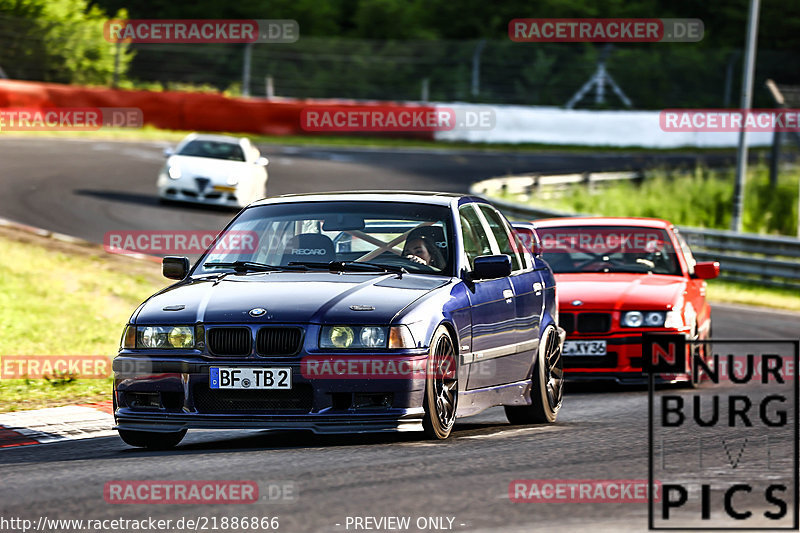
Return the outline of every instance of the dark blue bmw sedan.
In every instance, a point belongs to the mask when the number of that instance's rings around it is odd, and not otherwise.
[[[420,431],[435,439],[447,439],[457,417],[473,415],[493,406],[503,406],[511,424],[554,423],[562,402],[562,330],[558,329],[556,288],[553,274],[536,249],[524,248],[506,218],[481,198],[448,194],[401,192],[365,192],[293,195],[261,200],[241,211],[193,267],[185,257],[164,257],[163,275],[178,282],[148,298],[133,314],[123,334],[121,349],[114,361],[114,395],[116,430],[129,445],[156,448],[175,447],[190,428],[265,429],[302,429],[322,433]]]

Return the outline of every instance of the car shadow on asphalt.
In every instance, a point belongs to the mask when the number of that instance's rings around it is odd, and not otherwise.
[[[600,381],[596,382],[576,382],[566,383],[564,387],[564,395],[583,394],[613,393],[628,392],[647,392],[649,387],[645,384],[640,384],[630,385],[607,381]]]
[[[166,209],[172,210],[179,209],[190,211],[208,211],[220,213],[233,213],[238,212],[241,208],[235,207],[221,206],[162,200],[157,195],[135,193],[123,191],[93,190],[91,189],[77,189],[72,192],[82,196],[88,196],[97,198],[108,201],[126,203]]]

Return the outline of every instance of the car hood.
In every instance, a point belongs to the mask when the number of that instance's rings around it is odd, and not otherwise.
[[[389,324],[398,312],[430,291],[450,283],[450,278],[405,274],[400,278],[396,275],[316,273],[274,272],[240,275],[230,274],[218,281],[213,277],[197,278],[177,284],[153,296],[142,305],[134,316],[136,324],[248,323],[336,323]],[[251,317],[248,311],[259,307],[268,310],[264,316]]]
[[[578,309],[601,309],[606,310],[639,309],[654,310],[671,308],[679,302],[685,290],[686,280],[680,276],[648,274],[605,273],[601,274],[556,274],[558,297],[561,311],[569,311]],[[579,306],[572,305],[577,299],[584,303]]]
[[[188,177],[193,177],[198,176],[203,177],[225,179],[232,174],[239,175],[246,171],[251,164],[243,162],[201,157],[175,155],[168,158],[168,165],[179,167],[182,173]]]

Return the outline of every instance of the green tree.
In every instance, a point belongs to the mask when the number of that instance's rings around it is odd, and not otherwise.
[[[117,45],[106,40],[103,33],[104,23],[109,17],[100,7],[89,5],[88,0],[0,0],[0,45],[0,64],[10,77],[17,78],[90,85],[95,84],[105,85],[110,84],[113,76]],[[125,73],[134,53],[128,50],[128,44],[120,44],[119,71],[121,75]],[[123,9],[116,13],[115,18],[126,18],[127,14]]]

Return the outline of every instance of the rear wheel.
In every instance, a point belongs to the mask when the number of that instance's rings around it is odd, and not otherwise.
[[[452,339],[445,326],[440,326],[434,334],[427,363],[425,396],[423,404],[425,412],[423,420],[423,426],[426,436],[432,439],[446,439],[450,434],[455,421],[458,397],[458,385],[456,359],[456,353]]]
[[[543,342],[539,345],[538,356],[533,367],[532,377],[531,404],[522,406],[505,406],[505,411],[510,424],[524,424],[551,423],[555,422],[562,403],[563,395],[563,363],[561,355],[561,344],[556,329],[552,326],[548,326],[542,338]]]
[[[175,447],[184,437],[187,431],[186,429],[176,432],[169,433],[125,430],[120,429],[118,431],[121,438],[124,442],[132,446],[153,449],[169,449]]]

